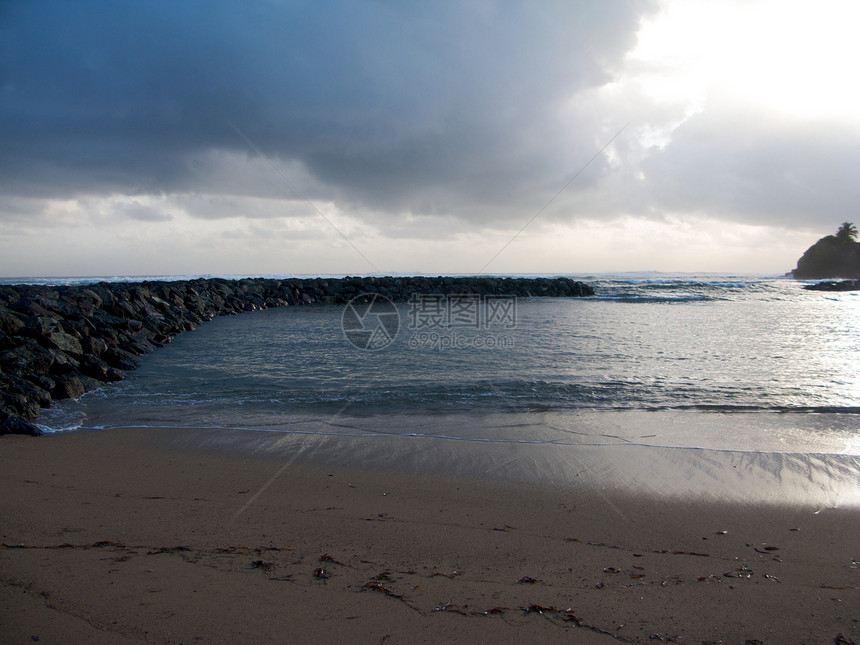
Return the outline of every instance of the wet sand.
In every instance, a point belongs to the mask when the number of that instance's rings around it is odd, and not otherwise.
[[[273,454],[200,449],[198,441],[176,442],[176,431],[127,429],[63,434],[40,438],[0,436],[0,642],[179,643],[286,642],[309,643],[519,642],[634,643],[646,642],[803,643],[860,642],[860,509],[731,503],[638,495],[581,484],[556,485],[423,475],[294,461]],[[217,444],[225,432],[183,431],[209,433]]]

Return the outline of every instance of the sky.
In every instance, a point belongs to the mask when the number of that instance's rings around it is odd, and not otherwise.
[[[0,4],[0,277],[207,274],[547,273],[580,275],[618,271],[785,273],[808,246],[846,221],[860,222],[860,88],[855,67],[860,59],[860,6],[852,0],[759,0],[445,1],[149,1],[145,2],[5,0]]]

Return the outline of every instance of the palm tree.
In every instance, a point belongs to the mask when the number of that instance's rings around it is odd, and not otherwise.
[[[858,228],[852,223],[848,222],[844,222],[839,228],[836,234],[837,239],[844,242],[854,241],[858,234]]]

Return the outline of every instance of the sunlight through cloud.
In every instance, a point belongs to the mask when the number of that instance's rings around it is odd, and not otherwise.
[[[639,44],[629,55],[629,64],[642,70],[640,81],[649,95],[658,100],[687,103],[693,111],[703,109],[706,103],[735,103],[800,118],[839,118],[857,123],[860,117],[860,91],[853,80],[860,55],[860,41],[856,37],[856,27],[860,19],[860,4],[834,0],[827,2],[778,2],[766,0],[759,2],[680,2],[667,4],[659,16],[644,23],[639,35]]]

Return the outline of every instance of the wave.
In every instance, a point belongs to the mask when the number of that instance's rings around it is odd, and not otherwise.
[[[693,302],[707,302],[725,299],[704,295],[696,296],[692,295],[688,296],[655,296],[631,294],[622,294],[613,294],[597,295],[592,299],[607,301],[626,303],[657,304],[665,303],[670,304]]]
[[[860,414],[860,406],[816,405],[749,405],[739,404],[735,405],[727,404],[696,404],[692,405],[686,405],[664,406],[658,409],[690,410],[706,412],[733,413],[767,412],[787,414],[791,413],[804,414],[842,414],[851,415]]]
[[[235,413],[292,414],[299,410],[311,413],[331,413],[340,409],[362,414],[414,411],[498,410],[511,411],[640,410],[644,411],[681,410],[730,414],[756,412],[860,415],[860,407],[852,402],[825,401],[811,396],[804,400],[798,399],[796,393],[770,390],[763,386],[714,387],[618,380],[607,380],[590,383],[532,380],[494,381],[421,381],[399,384],[369,382],[362,388],[321,387],[317,382],[284,384],[236,383],[224,384],[221,390],[178,392],[139,392],[134,389],[117,388],[107,405],[121,403],[129,414],[144,415],[150,411],[219,416]],[[70,426],[78,422],[77,412],[68,411],[56,419],[54,425]],[[84,395],[90,408],[99,406],[98,394]]]
[[[591,283],[596,293],[593,299],[621,303],[666,304],[745,300],[749,299],[776,300],[803,297],[797,293],[798,283],[787,279],[761,276],[706,276],[637,276],[631,277],[621,276],[601,277]]]

